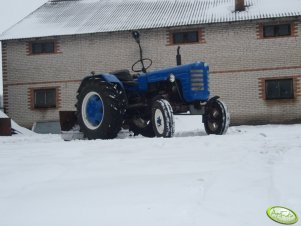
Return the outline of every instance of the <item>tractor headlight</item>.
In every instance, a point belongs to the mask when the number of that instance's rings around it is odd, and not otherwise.
[[[176,79],[174,74],[170,74],[169,76],[169,80],[171,83],[175,82]]]

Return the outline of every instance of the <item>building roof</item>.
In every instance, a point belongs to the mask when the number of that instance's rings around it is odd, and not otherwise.
[[[39,37],[93,33],[157,28],[216,23],[284,17],[301,16],[301,0],[245,0],[246,10],[242,12],[235,12],[234,7],[235,0],[67,0],[63,1],[57,0],[53,0],[46,3],[6,31],[0,36],[0,40],[17,39]]]

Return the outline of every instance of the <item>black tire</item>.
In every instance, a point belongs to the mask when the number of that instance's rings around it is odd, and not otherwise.
[[[154,132],[152,124],[151,119],[144,119],[140,117],[135,117],[131,119],[129,123],[129,130],[133,132],[135,136],[141,134],[142,136],[149,137],[155,137],[155,132]]]
[[[152,106],[152,123],[154,132],[157,137],[172,137],[174,134],[174,122],[173,111],[171,106],[167,100],[163,99],[159,99],[155,101],[154,102]]]
[[[77,113],[76,111],[79,126],[85,137],[89,139],[112,139],[116,137],[119,131],[120,131],[126,106],[126,97],[123,90],[116,85],[104,83],[98,80],[92,80],[87,82],[80,91],[77,96]]]
[[[204,125],[206,133],[209,135],[209,134],[222,135],[226,133],[230,123],[230,115],[228,111],[227,107],[222,101],[218,100],[215,100],[210,103],[210,101],[206,109],[206,112],[204,116]]]

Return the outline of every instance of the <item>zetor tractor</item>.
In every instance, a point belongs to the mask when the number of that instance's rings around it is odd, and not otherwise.
[[[207,63],[201,62],[197,62],[185,65],[181,65],[181,56],[179,52],[180,47],[178,47],[177,62],[177,66],[149,72],[146,71],[152,64],[151,59],[143,58],[139,32],[134,30],[132,34],[140,49],[140,59],[132,65],[132,70],[138,74],[131,75],[128,70],[122,70],[109,73],[95,74],[95,73],[83,79],[78,90],[76,108],[76,117],[80,130],[87,139],[111,139],[116,137],[121,128],[125,128],[131,131],[136,135],[140,134],[147,137],[172,137],[174,134],[174,114],[181,114],[202,115],[204,126],[207,134],[214,134],[221,135],[226,133],[230,122],[230,117],[227,108],[223,102],[219,100],[218,96],[209,99],[209,89],[208,84],[209,68]]]

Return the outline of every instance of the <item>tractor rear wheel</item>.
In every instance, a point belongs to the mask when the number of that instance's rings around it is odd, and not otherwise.
[[[133,132],[135,136],[141,134],[142,136],[149,137],[155,137],[155,132],[154,132],[152,124],[151,119],[144,119],[140,117],[134,117],[130,120],[129,125],[129,130]]]
[[[152,123],[154,132],[157,137],[172,137],[174,134],[174,120],[172,107],[168,101],[164,99],[159,99],[155,101],[154,102],[152,106]]]
[[[221,101],[216,99],[210,103],[209,101],[204,117],[204,125],[206,133],[209,135],[209,134],[222,135],[226,133],[230,123],[230,115],[228,111],[227,106]]]
[[[116,137],[121,128],[122,123],[126,105],[126,98],[124,94],[122,89],[115,85],[103,83],[97,80],[93,80],[86,83],[79,93],[77,97],[77,112],[76,112],[79,125],[80,125],[80,129],[83,133],[86,138],[90,139],[112,139]]]

